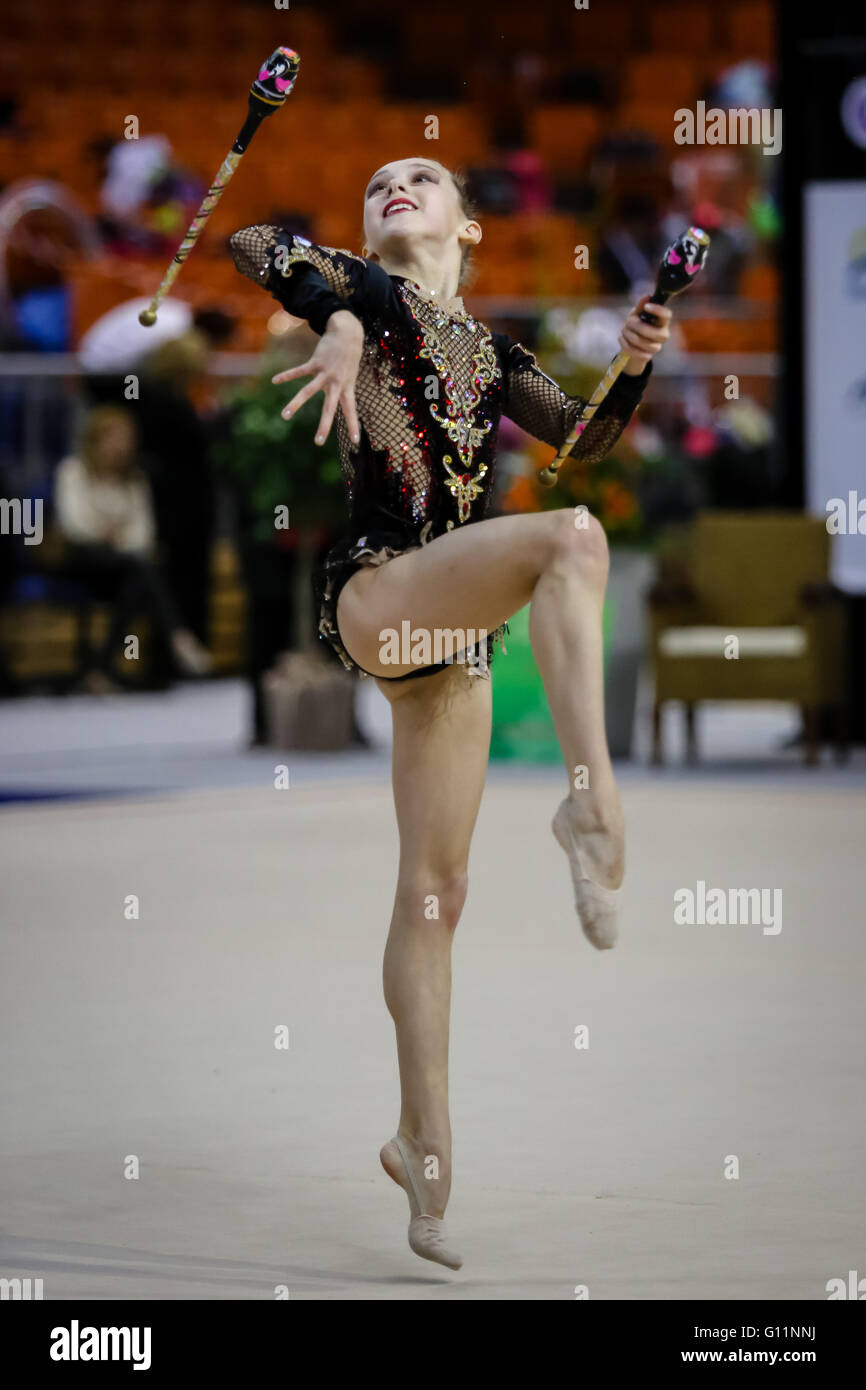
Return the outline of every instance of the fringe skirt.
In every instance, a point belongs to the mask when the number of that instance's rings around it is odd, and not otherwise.
[[[341,639],[337,622],[337,603],[341,590],[355,572],[366,566],[378,566],[401,554],[420,548],[434,538],[430,534],[432,522],[428,522],[417,536],[408,530],[378,528],[370,530],[357,541],[341,540],[329,551],[323,563],[314,568],[313,585],[320,616],[319,637],[331,646],[347,670],[357,671],[362,679],[373,674],[358,666],[345,649]],[[463,664],[468,675],[490,678],[489,671],[496,643],[507,654],[504,638],[509,629],[506,621],[465,653],[461,652],[398,677],[381,677],[382,679],[405,680],[427,676],[453,664]]]

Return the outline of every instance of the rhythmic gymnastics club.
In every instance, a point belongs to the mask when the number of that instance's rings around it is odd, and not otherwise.
[[[300,66],[300,56],[292,49],[279,46],[263,65],[250,87],[248,115],[232,147],[220,167],[216,177],[169,266],[150,305],[139,314],[139,322],[147,328],[155,324],[160,302],[172,285],[183,263],[191,252],[262,120],[280,108],[293,88]]]
[[[670,298],[688,288],[705,262],[710,242],[710,236],[698,227],[690,227],[668,248],[659,269],[655,291],[649,300],[648,304],[663,304]],[[543,486],[549,487],[555,484],[559,470],[579,437],[608,393],[629,359],[630,354],[624,350],[615,357],[553,461],[538,473],[538,479]],[[645,308],[639,316],[643,322],[655,323],[653,315]]]

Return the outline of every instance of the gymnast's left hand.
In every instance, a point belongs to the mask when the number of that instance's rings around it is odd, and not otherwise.
[[[338,404],[342,408],[352,443],[359,443],[360,433],[354,389],[364,343],[364,331],[360,320],[349,311],[339,310],[331,315],[313,354],[307,362],[277,374],[271,379],[275,385],[309,374],[313,379],[301,388],[280,414],[287,420],[320,389],[325,397],[315,441],[320,446],[327,439]]]
[[[623,369],[625,375],[640,375],[648,363],[661,349],[670,336],[671,309],[665,305],[649,304],[650,296],[645,294],[638,302],[625,322],[619,338],[622,349],[629,353],[629,360]],[[645,307],[657,322],[651,324],[642,321],[639,316]]]

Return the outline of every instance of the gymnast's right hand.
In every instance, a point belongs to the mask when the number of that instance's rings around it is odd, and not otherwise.
[[[357,413],[354,388],[364,342],[364,330],[360,321],[351,311],[339,310],[331,315],[315,350],[308,361],[275,375],[272,379],[273,384],[280,384],[301,376],[312,375],[313,379],[301,388],[280,414],[287,420],[320,389],[324,392],[325,398],[315,440],[320,446],[327,439],[338,404],[342,408],[352,443],[359,443],[360,429]]]

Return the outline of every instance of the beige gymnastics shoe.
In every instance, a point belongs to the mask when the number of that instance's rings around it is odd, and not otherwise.
[[[622,898],[622,888],[612,889],[596,883],[587,872],[579,834],[575,827],[572,811],[574,803],[567,796],[560,805],[552,821],[552,829],[555,837],[568,856],[574,889],[576,910],[584,933],[593,946],[600,950],[613,948],[618,935],[618,916]]]
[[[380,1160],[385,1170],[406,1192],[409,1200],[411,1217],[408,1229],[408,1239],[410,1247],[419,1257],[436,1262],[455,1270],[462,1267],[463,1258],[446,1245],[447,1235],[444,1221],[423,1212],[422,1201],[407,1151],[399,1136],[395,1137],[380,1150]]]

